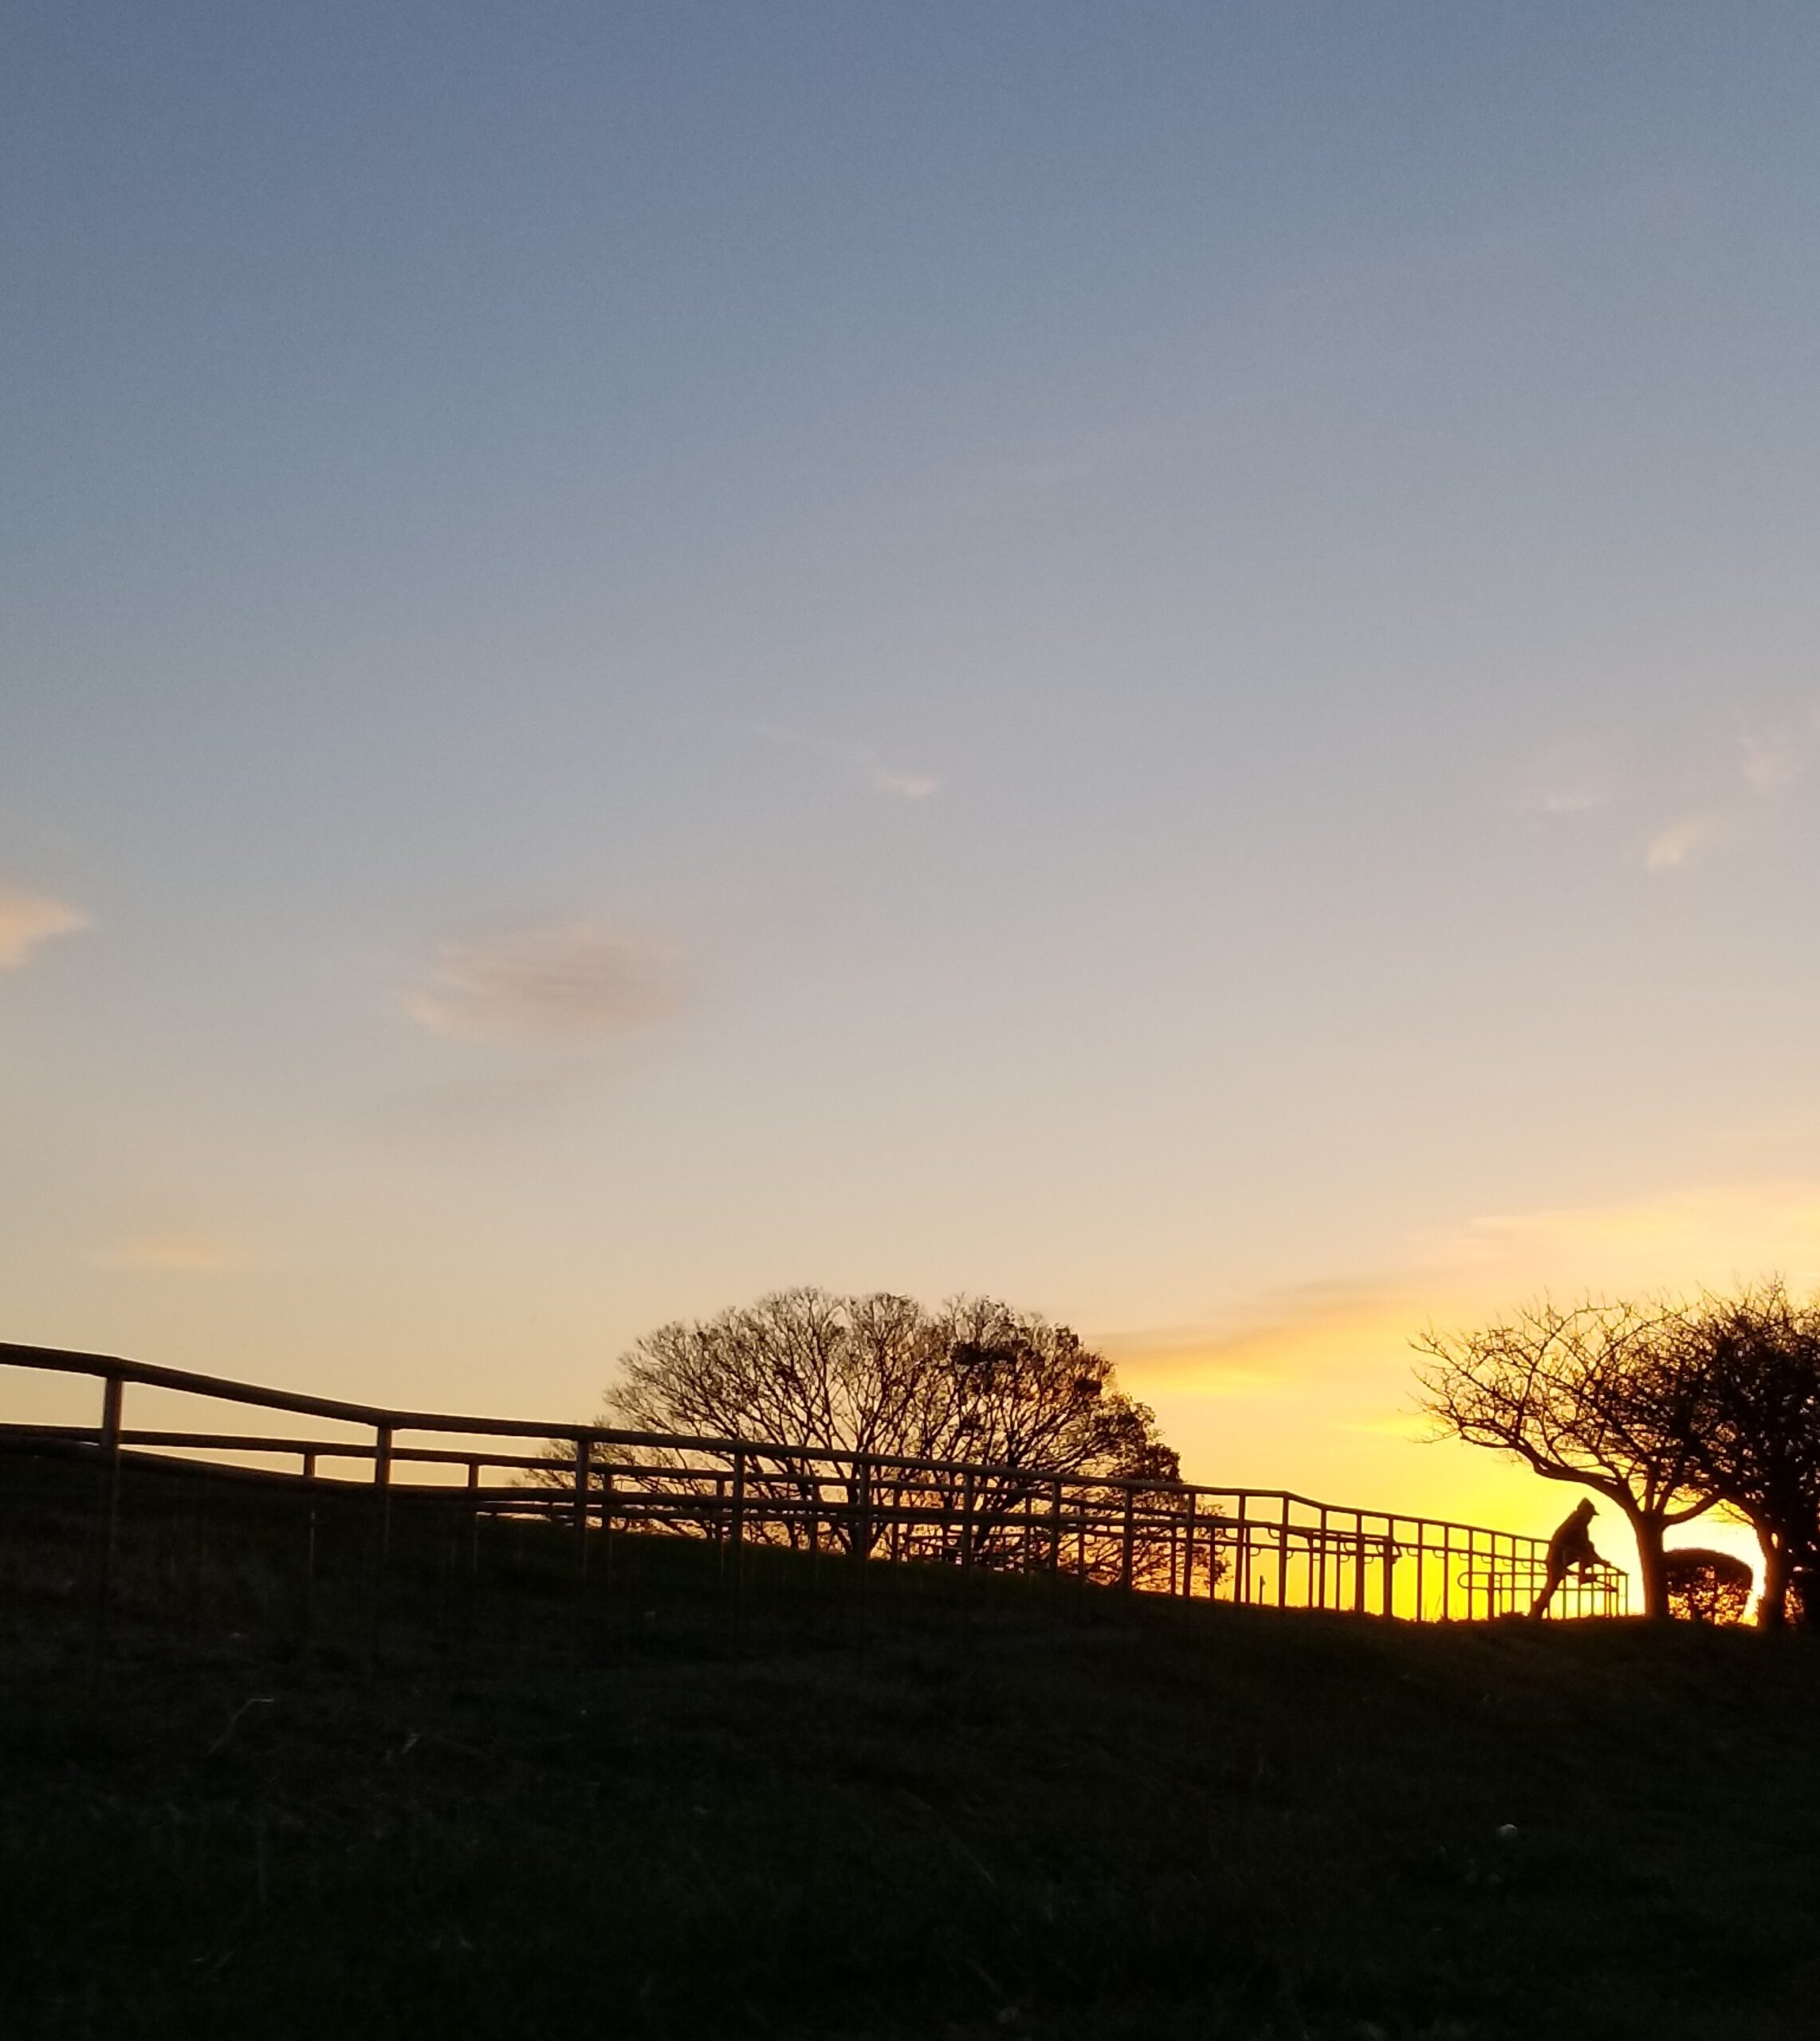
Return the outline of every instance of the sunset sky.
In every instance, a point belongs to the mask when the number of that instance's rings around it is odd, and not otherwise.
[[[1191,1474],[1547,1530],[1570,1498],[1464,1450],[1411,1439],[1410,1335],[1570,1291],[1820,1276],[1820,12],[1810,5],[60,5],[13,9],[0,74],[6,596],[0,624],[0,1335],[383,1400],[550,1417],[584,1415],[639,1332],[788,1284],[997,1295],[1075,1325],[1156,1405]]]

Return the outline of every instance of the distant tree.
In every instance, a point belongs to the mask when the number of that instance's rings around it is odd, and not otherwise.
[[[1753,1569],[1745,1562],[1723,1551],[1694,1547],[1675,1547],[1665,1552],[1665,1568],[1670,1614],[1684,1621],[1732,1626],[1742,1622],[1748,1606],[1754,1581]]]
[[[1665,1300],[1609,1304],[1589,1300],[1565,1310],[1545,1300],[1486,1329],[1447,1335],[1429,1329],[1414,1343],[1427,1360],[1417,1369],[1425,1408],[1446,1434],[1511,1455],[1545,1477],[1590,1488],[1615,1505],[1629,1522],[1637,1544],[1646,1614],[1661,1618],[1669,1612],[1663,1534],[1712,1507],[1716,1494],[1695,1451],[1693,1410],[1706,1385],[1681,1308]]]
[[[615,1427],[991,1467],[995,1474],[976,1494],[979,1557],[1016,1535],[1015,1515],[1055,1475],[1141,1479],[1165,1488],[1179,1481],[1178,1456],[1160,1439],[1151,1410],[1118,1390],[1111,1362],[1087,1347],[1071,1330],[987,1298],[958,1298],[932,1312],[908,1298],[887,1294],[841,1297],[808,1288],[781,1292],[702,1321],[671,1323],[642,1338],[623,1359],[600,1422]],[[771,1492],[807,1492],[801,1471],[780,1455],[756,1459],[752,1477]]]
[[[1794,1300],[1781,1279],[1773,1279],[1732,1298],[1707,1296],[1686,1316],[1684,1339],[1689,1358],[1682,1371],[1693,1393],[1680,1414],[1689,1461],[1699,1485],[1754,1528],[1764,1562],[1758,1622],[1768,1629],[1783,1626],[1791,1597],[1810,1627],[1820,1614],[1808,1587],[1820,1558],[1820,1305]]]

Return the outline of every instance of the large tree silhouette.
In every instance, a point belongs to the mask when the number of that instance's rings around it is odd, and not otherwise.
[[[1730,1299],[1707,1296],[1687,1315],[1688,1380],[1692,1394],[1683,1413],[1688,1457],[1700,1485],[1753,1527],[1764,1562],[1757,1619],[1766,1628],[1783,1625],[1791,1582],[1798,1575],[1805,1586],[1820,1555],[1820,1305],[1793,1300],[1781,1279],[1774,1279]],[[1820,1626],[1820,1610],[1804,1592],[1802,1610],[1810,1626]]]
[[[1057,1474],[1141,1479],[1166,1487],[1179,1479],[1178,1457],[1158,1437],[1151,1410],[1118,1390],[1111,1362],[1086,1347],[1071,1330],[988,1298],[957,1298],[933,1311],[894,1294],[839,1296],[806,1287],[778,1292],[702,1321],[671,1323],[642,1338],[621,1360],[619,1379],[609,1386],[602,1422],[620,1427],[990,1467],[974,1498],[983,1558],[994,1538],[1013,1536],[1013,1515]],[[778,1493],[804,1480],[786,1455],[751,1462],[753,1481]],[[859,1518],[851,1509],[832,1527],[839,1537]]]

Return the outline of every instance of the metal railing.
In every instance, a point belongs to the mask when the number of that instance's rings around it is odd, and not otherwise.
[[[399,1516],[465,1526],[470,1567],[478,1567],[482,1524],[539,1523],[561,1527],[574,1549],[576,1581],[611,1580],[615,1541],[659,1536],[708,1541],[718,1549],[717,1577],[737,1583],[760,1553],[784,1551],[850,1563],[847,1576],[860,1581],[879,1565],[1056,1576],[1134,1591],[1277,1608],[1331,1610],[1418,1621],[1489,1618],[1527,1610],[1546,1575],[1546,1543],[1525,1536],[1411,1515],[1336,1506],[1289,1492],[1099,1476],[768,1442],[395,1410],[284,1391],[107,1356],[0,1343],[0,1370],[94,1379],[100,1394],[92,1423],[0,1422],[0,1457],[73,1457],[97,1470],[92,1501],[97,1595],[107,1602],[125,1477],[182,1473],[294,1496],[307,1516],[306,1572],[317,1567],[318,1504],[361,1503],[372,1563],[383,1570]],[[1624,1614],[1629,1583],[1618,1569],[1602,1566],[1569,1576],[1549,1609],[1553,1618]],[[128,1390],[136,1408],[153,1399],[242,1412],[238,1428],[128,1423]]]

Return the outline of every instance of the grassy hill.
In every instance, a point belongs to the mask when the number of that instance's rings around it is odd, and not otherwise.
[[[395,1558],[376,1634],[352,1599],[314,1611],[307,1637],[259,1597],[261,1504],[187,1518],[175,1559],[124,1551],[115,1618],[97,1662],[73,1568],[11,1527],[0,1587],[0,2027],[18,2037],[694,2036],[1450,2037],[1751,2037],[1820,2035],[1820,1654],[1812,1640],[1616,1625],[1432,1627],[1134,1600],[1036,1582],[820,1581],[772,1555],[734,1589],[705,1548],[627,1539],[580,1628],[561,1532],[500,1526],[484,1620],[454,1622],[428,1549]]]

